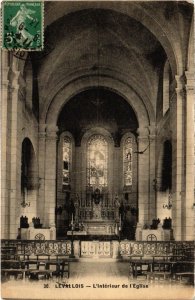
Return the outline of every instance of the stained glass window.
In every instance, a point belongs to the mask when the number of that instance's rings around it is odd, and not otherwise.
[[[123,151],[123,156],[124,180],[124,185],[127,186],[131,186],[132,184],[132,150],[132,139],[133,138],[129,137],[125,140]]]
[[[63,177],[62,184],[65,185],[69,185],[70,183],[70,171],[72,155],[72,143],[70,137],[65,136],[63,140],[63,168],[62,173]]]
[[[96,186],[94,187],[103,186],[107,186],[107,173],[108,153],[108,146],[107,142],[103,136],[99,135],[94,135],[89,139],[88,143],[87,154],[87,182],[88,186]]]

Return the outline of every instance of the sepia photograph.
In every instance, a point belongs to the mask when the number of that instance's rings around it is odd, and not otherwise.
[[[135,300],[192,300],[194,296],[195,179],[195,139],[194,22],[194,1],[104,1],[100,0],[76,1],[2,0],[1,5],[1,149],[1,299],[96,300]]]

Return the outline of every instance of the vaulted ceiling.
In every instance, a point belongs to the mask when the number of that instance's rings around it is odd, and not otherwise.
[[[98,127],[102,127],[108,131],[112,136],[116,145],[120,144],[121,137],[126,133],[130,131],[136,133],[138,126],[137,118],[133,110],[123,98],[116,94],[108,90],[100,88],[99,89],[91,89],[80,93],[71,99],[69,101],[63,108],[59,116],[58,121],[58,127],[60,132],[67,131],[71,132],[75,139],[76,144],[79,145],[84,134],[91,128]]]
[[[87,76],[89,81],[95,74],[97,78],[103,75],[112,77],[125,84],[129,87],[137,94],[141,102],[145,97],[155,112],[157,100],[159,93],[159,83],[162,79],[163,65],[168,58],[172,71],[172,77],[176,71],[176,53],[174,47],[177,47],[179,56],[180,50],[185,48],[181,41],[188,39],[191,16],[189,12],[189,5],[176,4],[167,6],[167,2],[156,3],[140,2],[127,2],[129,3],[113,2],[111,6],[109,2],[102,1],[63,2],[55,2],[46,2],[45,9],[45,48],[49,50],[43,58],[38,60],[32,55],[33,67],[35,71],[38,84],[38,91],[40,106],[40,112],[44,110],[46,105],[49,108],[51,102],[57,93],[65,86],[77,79],[78,77]],[[176,32],[183,32],[183,39],[181,40],[179,35],[172,34],[173,29]]]

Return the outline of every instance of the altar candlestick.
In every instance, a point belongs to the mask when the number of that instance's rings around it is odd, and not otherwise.
[[[72,214],[72,218],[71,225],[73,225],[73,212]]]

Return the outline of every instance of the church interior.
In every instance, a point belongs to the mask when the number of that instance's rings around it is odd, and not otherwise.
[[[2,271],[6,278],[10,275],[36,278],[67,274],[71,278],[79,269],[76,265],[90,260],[115,265],[119,262],[122,266],[118,276],[125,271],[127,277],[151,279],[193,284],[194,228],[194,92],[193,5],[186,1],[62,1],[45,1],[44,6],[44,51],[26,52],[24,57],[13,51],[2,50],[1,169],[1,217]],[[18,272],[8,270],[6,260],[13,260],[17,255],[20,265],[24,259],[24,267],[17,267]],[[50,271],[48,257],[55,256],[57,272]],[[38,268],[41,255],[47,256],[46,269]],[[20,271],[31,268],[33,254],[36,259],[36,271]]]

